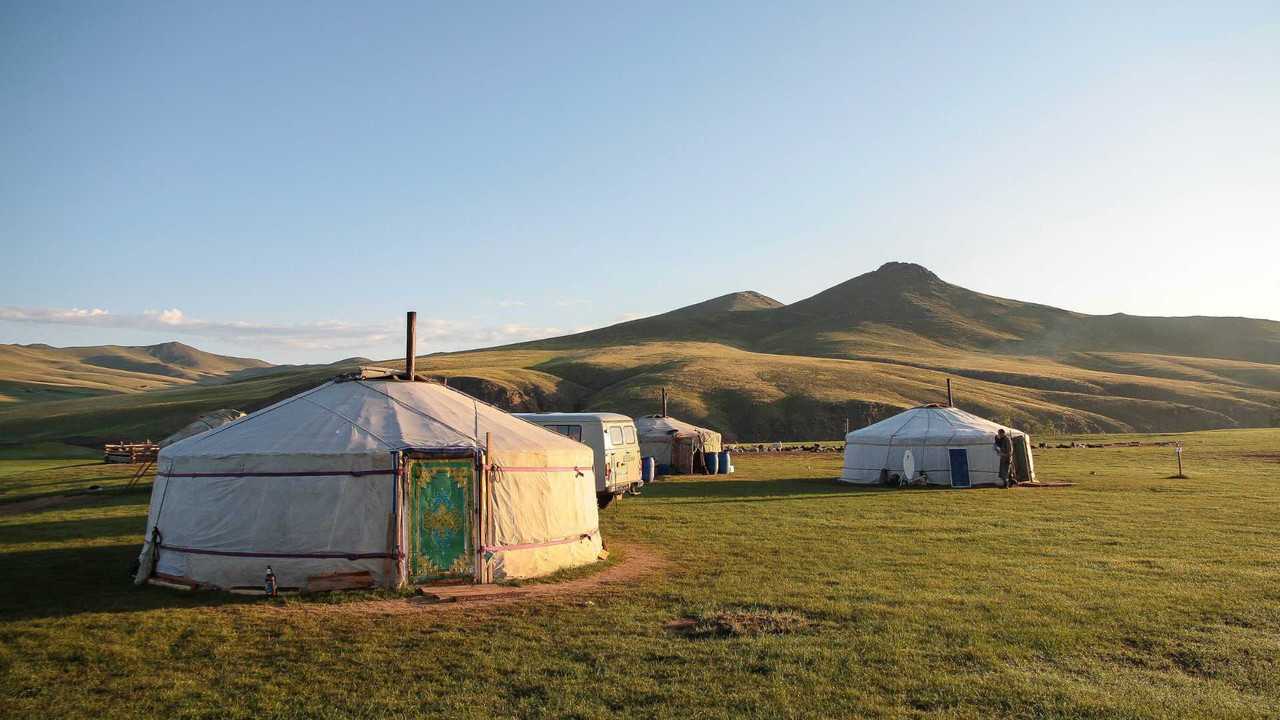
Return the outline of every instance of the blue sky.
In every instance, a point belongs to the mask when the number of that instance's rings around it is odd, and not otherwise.
[[[289,363],[399,354],[401,312],[416,308],[425,328],[422,352],[487,345],[608,324],[747,288],[792,302],[891,260],[918,261],[952,282],[985,292],[1096,313],[1246,315],[1280,320],[1280,6],[1275,3],[1093,4],[723,3],[439,4],[2,2],[0,20],[0,342],[135,344],[179,339],[211,350]]]

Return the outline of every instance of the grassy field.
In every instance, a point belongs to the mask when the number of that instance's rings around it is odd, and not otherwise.
[[[836,454],[739,454],[736,476],[668,479],[604,511],[601,525],[611,545],[659,552],[669,566],[629,587],[578,598],[489,606],[416,609],[392,594],[276,601],[132,588],[125,575],[141,540],[148,494],[114,489],[36,508],[22,498],[96,484],[112,488],[126,482],[133,468],[30,458],[0,462],[0,717],[603,717],[1164,718],[1181,717],[1276,718],[1280,707],[1280,430],[1199,432],[1185,436],[1188,480],[1167,479],[1175,470],[1170,448],[1047,449],[1036,456],[1041,481],[1075,481],[1075,487],[1037,490],[857,490],[833,484],[840,460]],[[689,633],[672,631],[669,622],[691,620]]]

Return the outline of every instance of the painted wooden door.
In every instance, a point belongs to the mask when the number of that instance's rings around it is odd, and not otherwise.
[[[951,486],[955,488],[967,488],[971,487],[971,482],[969,474],[967,451],[966,449],[949,449],[951,482]]]
[[[471,530],[475,468],[472,458],[431,459],[415,458],[409,460],[408,473],[409,480],[407,506],[409,525],[409,574],[413,583],[444,579],[473,577],[474,563]]]

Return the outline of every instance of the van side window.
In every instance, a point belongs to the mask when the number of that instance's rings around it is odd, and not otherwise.
[[[609,428],[609,434],[612,445],[619,446],[623,444],[623,435],[622,428],[615,426]]]
[[[636,444],[635,428],[626,425],[623,429],[626,444],[631,445]]]
[[[582,435],[582,426],[578,425],[551,424],[543,426],[547,429],[570,438],[581,443]]]

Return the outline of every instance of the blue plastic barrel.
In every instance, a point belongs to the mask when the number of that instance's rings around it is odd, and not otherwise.
[[[731,461],[730,452],[726,450],[719,453],[718,462],[718,474],[728,474],[733,471]]]
[[[711,475],[717,474],[718,470],[718,461],[719,457],[718,453],[704,452],[703,455],[706,466],[706,474]]]
[[[644,483],[652,482],[655,478],[656,464],[656,458],[651,456],[642,458],[641,474],[641,478]]]

